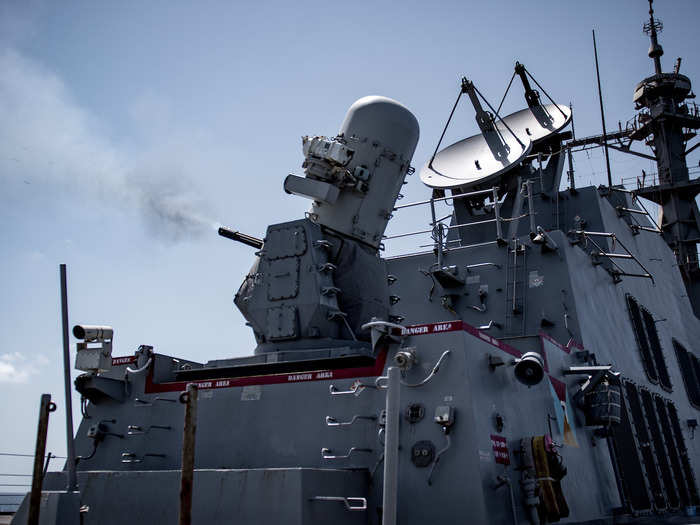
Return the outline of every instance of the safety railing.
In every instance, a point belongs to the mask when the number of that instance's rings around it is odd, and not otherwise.
[[[622,178],[620,182],[624,188],[634,193],[634,191],[659,185],[660,181],[659,176],[657,172],[647,172],[644,169],[639,176]],[[692,180],[700,176],[700,166],[696,167],[688,168],[689,179]]]
[[[429,205],[431,216],[430,228],[384,236],[382,240],[391,240],[429,234],[431,235],[432,243],[417,246],[421,248],[431,248],[437,255],[437,266],[442,267],[444,253],[452,250],[479,247],[494,244],[506,245],[503,229],[503,225],[529,216],[531,231],[535,231],[535,213],[534,208],[532,180],[526,180],[520,191],[527,196],[528,204],[528,212],[512,217],[503,217],[501,213],[502,202],[499,198],[498,187],[441,197],[433,197],[429,199],[395,206],[393,211]],[[484,207],[488,213],[494,213],[492,218],[448,225],[443,222],[453,217],[453,213],[441,217],[437,217],[436,204],[438,203],[476,197],[485,197],[491,195],[491,202],[486,203]],[[462,244],[461,237],[457,239],[449,239],[449,232],[489,224],[495,224],[495,240],[466,245]],[[402,256],[430,253],[430,251],[404,254]]]

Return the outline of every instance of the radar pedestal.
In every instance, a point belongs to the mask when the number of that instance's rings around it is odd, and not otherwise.
[[[449,189],[454,196],[463,195],[454,201],[453,225],[458,224],[462,240],[469,236],[469,244],[493,241],[494,237],[485,229],[466,229],[469,223],[494,219],[499,223],[498,208],[502,208],[504,216],[522,204],[520,193],[524,181],[536,178],[542,192],[558,191],[562,160],[560,131],[571,122],[571,108],[554,103],[544,105],[540,99],[540,93],[532,88],[528,80],[529,73],[522,64],[516,62],[515,71],[522,79],[527,107],[504,117],[498,114],[469,79],[463,78],[459,95],[443,132],[443,138],[461,96],[467,94],[475,111],[475,117],[480,133],[461,140],[440,150],[441,139],[433,155],[420,171],[421,181],[440,194]],[[489,107],[489,112],[482,107],[482,100]],[[540,161],[537,167],[532,166],[535,159]],[[497,231],[497,241],[504,240]]]

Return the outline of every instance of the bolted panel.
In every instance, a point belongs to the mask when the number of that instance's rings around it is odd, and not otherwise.
[[[269,262],[268,279],[268,288],[267,292],[268,300],[273,301],[286,299],[290,299],[296,297],[299,291],[299,276],[300,260],[295,257],[274,260]]]
[[[267,312],[266,335],[269,340],[276,341],[296,338],[298,334],[297,327],[297,309],[293,306],[282,306],[269,308]]]
[[[264,249],[269,260],[273,260],[290,257],[298,257],[304,254],[307,249],[307,244],[306,233],[303,226],[290,226],[292,227],[269,228],[265,242]]]

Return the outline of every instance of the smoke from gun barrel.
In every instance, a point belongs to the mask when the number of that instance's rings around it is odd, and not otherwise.
[[[263,246],[263,240],[257,238],[237,231],[234,231],[224,227],[219,227],[218,234],[223,237],[239,242],[257,249],[261,249]]]

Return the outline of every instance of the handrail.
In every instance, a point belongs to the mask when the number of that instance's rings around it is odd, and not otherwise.
[[[374,385],[363,383],[358,381],[353,384],[349,390],[339,390],[334,384],[329,385],[329,391],[331,395],[349,395],[351,394],[359,396],[364,389],[367,388],[377,389],[378,387]]]
[[[622,178],[620,181],[623,187],[632,186],[636,190],[652,186],[658,185],[660,181],[657,172],[647,172],[645,171],[641,177],[637,176]],[[700,173],[700,167],[688,167],[689,180],[695,180],[689,176],[691,175]],[[621,191],[617,188],[613,187],[610,189],[617,191]],[[634,193],[634,190],[627,190]]]
[[[321,454],[323,459],[346,459],[350,457],[353,453],[358,452],[362,452],[371,453],[372,449],[369,448],[351,447],[346,454],[342,455],[332,454],[332,450],[325,447],[321,449]]]
[[[344,503],[346,510],[351,511],[366,511],[367,507],[367,502],[366,498],[362,497],[354,497],[332,496],[315,496],[308,499],[311,501],[336,501]]]
[[[465,266],[466,271],[468,272],[473,269],[476,268],[488,266],[492,266],[500,270],[501,266],[502,265],[492,262],[485,262],[481,263],[477,263],[468,265]]]
[[[446,232],[461,228],[495,223],[496,229],[496,243],[504,244],[502,224],[522,219],[529,216],[531,227],[534,223],[534,208],[532,200],[532,181],[528,180],[523,186],[523,192],[528,196],[528,211],[512,217],[502,217],[500,213],[501,202],[499,198],[499,188],[495,186],[489,189],[482,190],[443,197],[432,197],[427,200],[414,202],[397,206],[392,210],[396,211],[400,209],[422,205],[430,205],[431,218],[430,229],[425,229],[383,236],[382,240],[391,240],[419,235],[432,234],[433,243],[429,245],[421,245],[420,248],[432,246],[438,257],[439,266],[444,255],[448,250],[446,244],[455,240],[447,240]],[[485,206],[492,209],[494,217],[487,219],[465,223],[446,225],[442,222],[453,215],[451,214],[437,219],[435,203],[443,201],[490,194],[493,202]],[[402,256],[417,255],[416,254],[403,254]]]
[[[450,248],[445,248],[443,253],[448,253],[473,248],[496,244],[499,242],[494,240],[495,241],[489,241],[467,245],[458,246]],[[412,252],[405,254],[391,256],[385,257],[386,260],[390,260],[394,259],[401,258],[424,255],[428,254],[433,253],[433,250],[427,250],[423,251],[417,252]],[[422,248],[434,245],[422,245],[418,247]]]
[[[406,328],[404,326],[399,324],[386,321],[379,320],[375,320],[364,324],[361,327],[362,331],[376,327],[384,327],[388,328],[397,329],[403,332]]]
[[[428,200],[415,202],[397,206],[393,208],[394,211],[405,208],[426,204],[433,202],[439,202],[441,201],[458,199],[466,197],[492,193],[493,189],[488,189],[486,190],[482,190],[455,195],[437,198],[432,198]]]
[[[368,420],[375,421],[377,418],[377,416],[373,415],[368,416],[355,414],[350,421],[339,421],[334,417],[330,416],[326,416],[325,421],[327,426],[332,427],[345,426],[349,426],[353,424],[358,420]]]

